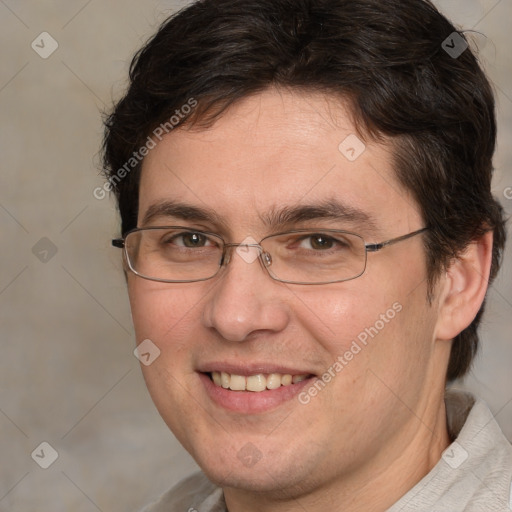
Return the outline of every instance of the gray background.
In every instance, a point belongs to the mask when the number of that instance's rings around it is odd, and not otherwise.
[[[174,439],[152,405],[133,352],[134,338],[118,250],[110,247],[110,238],[119,232],[113,201],[94,199],[92,190],[103,183],[99,173],[98,150],[102,133],[101,114],[124,89],[130,57],[166,16],[188,2],[173,1],[33,1],[0,0],[0,151],[0,234],[2,261],[0,268],[0,327],[1,331],[0,386],[0,511],[76,511],[135,511],[196,467]],[[483,62],[495,85],[498,100],[500,132],[494,189],[510,216],[512,197],[512,121],[511,0],[447,0],[436,2],[456,23],[487,35],[475,35]],[[512,267],[509,252],[505,257],[505,267],[490,293],[482,332],[483,342],[481,354],[470,377],[460,385],[473,390],[487,401],[507,436],[512,440],[512,346],[510,339],[512,311]],[[42,31],[48,31],[60,46],[48,59],[42,59],[30,46]],[[40,468],[30,454],[45,440],[58,452],[58,459],[47,469]]]

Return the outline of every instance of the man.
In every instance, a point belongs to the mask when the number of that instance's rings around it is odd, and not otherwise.
[[[445,394],[446,384],[467,373],[478,346],[477,330],[488,285],[498,270],[505,237],[502,210],[489,191],[496,131],[492,90],[463,36],[425,0],[210,0],[194,3],[167,21],[132,62],[130,89],[107,120],[104,150],[109,185],[116,193],[122,220],[122,237],[112,242],[122,248],[136,335],[148,389],[164,421],[204,471],[180,483],[147,511],[403,511],[505,511],[511,507],[512,450],[485,404],[465,394]]]

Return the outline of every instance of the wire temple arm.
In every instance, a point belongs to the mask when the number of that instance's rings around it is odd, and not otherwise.
[[[375,252],[385,247],[393,244],[407,239],[417,235],[429,229],[428,227],[423,228],[408,234],[376,244],[367,244],[365,247],[368,252]]]

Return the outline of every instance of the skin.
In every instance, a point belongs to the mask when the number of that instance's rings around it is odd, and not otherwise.
[[[489,234],[470,248],[444,272],[435,286],[433,304],[428,304],[424,252],[420,235],[368,255],[366,272],[352,281],[317,286],[289,285],[272,280],[257,261],[249,264],[234,253],[230,263],[215,278],[202,282],[182,284],[157,283],[128,273],[128,285],[137,343],[149,337],[162,352],[150,366],[142,366],[147,386],[163,419],[211,480],[222,486],[229,512],[308,510],[381,511],[392,505],[436,464],[449,443],[443,399],[451,339],[474,319],[485,294],[492,240]],[[210,129],[188,128],[170,132],[144,160],[140,188],[139,227],[150,205],[169,199],[216,211],[217,218],[199,222],[166,217],[152,218],[151,225],[179,224],[218,233],[228,242],[242,242],[248,235],[258,240],[276,231],[261,220],[268,211],[285,205],[314,204],[333,199],[361,210],[372,218],[374,225],[318,219],[295,224],[290,229],[316,227],[347,229],[361,234],[369,244],[400,236],[423,227],[422,217],[411,195],[397,182],[392,169],[392,143],[366,142],[366,150],[352,163],[337,149],[341,141],[356,131],[349,114],[339,100],[318,94],[270,89],[234,104]],[[307,370],[320,377],[367,327],[373,326],[396,302],[403,308],[307,405],[294,398],[269,411],[251,414],[229,411],[214,403],[207,395],[196,370],[212,361],[270,362]],[[237,455],[246,444],[261,457],[255,465],[244,465]]]

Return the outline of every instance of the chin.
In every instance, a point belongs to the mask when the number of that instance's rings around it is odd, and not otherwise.
[[[191,453],[197,463],[208,478],[215,484],[224,489],[228,488],[261,494],[277,499],[288,498],[298,496],[304,492],[304,488],[308,486],[306,482],[311,478],[311,471],[305,471],[304,461],[289,460],[285,454],[277,452],[272,455],[264,455],[251,442],[247,442],[237,449],[231,444],[218,452],[210,451],[206,454]]]
[[[281,499],[293,497],[300,494],[297,488],[301,478],[297,475],[291,474],[291,470],[286,472],[287,477],[280,477],[270,472],[272,470],[263,466],[265,463],[260,461],[261,466],[258,470],[257,467],[240,469],[239,467],[226,468],[222,470],[218,468],[208,467],[202,467],[203,471],[210,480],[215,484],[225,489],[235,489],[239,491],[244,491],[252,493],[262,494],[274,499]]]

